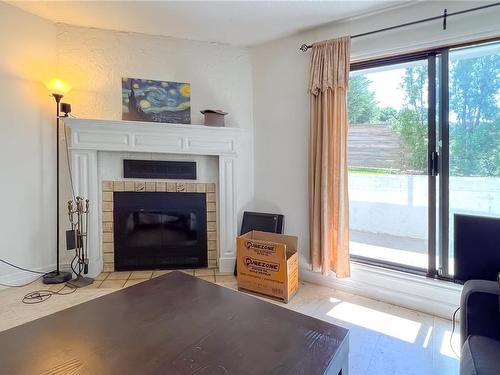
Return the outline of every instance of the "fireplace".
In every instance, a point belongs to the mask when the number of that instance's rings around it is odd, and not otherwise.
[[[217,196],[215,183],[195,183],[156,181],[125,180],[127,181],[102,181],[102,237],[104,272],[111,272],[119,270],[174,269],[183,269],[202,267],[217,268]]]
[[[155,269],[170,269],[207,267],[207,213],[205,193],[151,192],[115,192],[113,201],[114,211],[114,258],[116,270]]]
[[[233,272],[236,256],[234,239],[237,234],[237,222],[236,215],[241,201],[238,197],[238,187],[246,183],[246,174],[238,172],[238,165],[242,163],[241,171],[246,169],[247,158],[239,158],[243,149],[251,149],[251,140],[243,129],[227,127],[222,128],[192,125],[178,125],[125,121],[65,118],[64,123],[70,129],[69,146],[75,195],[87,197],[90,201],[89,232],[89,276],[95,276],[102,272],[114,272],[113,197],[114,192],[128,191],[145,192],[206,192],[207,206],[208,267],[216,267],[222,272]],[[124,179],[119,159],[115,153],[127,153],[123,157],[130,158],[141,153],[148,153],[147,158],[161,160],[167,155],[187,159],[194,155],[211,156],[218,158],[217,176],[201,174],[196,180],[180,181],[145,181]]]

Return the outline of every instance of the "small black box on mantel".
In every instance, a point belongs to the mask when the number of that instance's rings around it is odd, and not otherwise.
[[[214,110],[208,109],[200,111],[204,116],[204,125],[209,126],[215,126],[224,127],[225,125],[224,120],[224,116],[228,114],[227,113],[221,110]]]

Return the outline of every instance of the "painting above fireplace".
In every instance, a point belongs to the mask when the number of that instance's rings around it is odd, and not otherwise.
[[[171,123],[190,124],[191,120],[190,103],[190,97],[191,89],[189,83],[184,83],[131,78],[122,78],[122,116],[123,120]]]

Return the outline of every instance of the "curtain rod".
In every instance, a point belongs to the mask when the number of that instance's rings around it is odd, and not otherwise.
[[[481,10],[492,7],[499,6],[500,2],[490,4],[473,8],[463,10],[450,13],[447,12],[447,9],[444,10],[442,15],[421,19],[414,21],[397,25],[358,34],[351,36],[351,39],[362,37],[379,33],[396,29],[405,27],[436,20],[443,19],[443,30],[446,30],[447,26],[447,18],[453,16]],[[299,49],[303,52],[307,52],[313,45],[302,44]]]

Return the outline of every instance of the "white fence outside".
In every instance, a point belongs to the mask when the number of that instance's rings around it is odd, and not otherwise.
[[[379,233],[421,239],[427,239],[428,205],[428,177],[421,175],[404,175],[349,173],[350,227],[355,230],[373,233]],[[453,224],[453,213],[459,213],[492,216],[500,216],[500,177],[450,177],[450,229]]]

